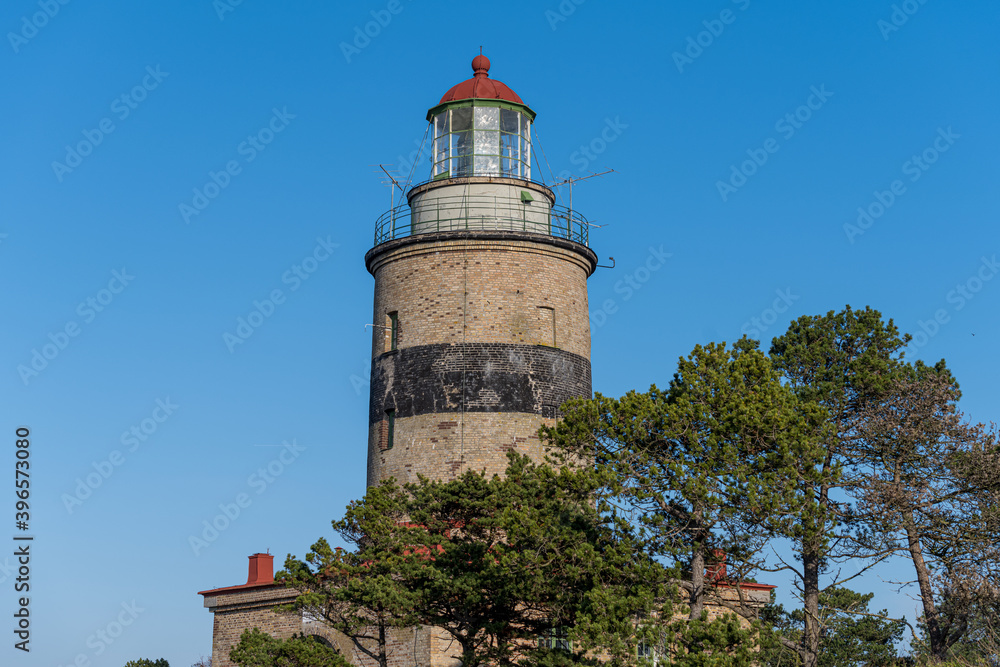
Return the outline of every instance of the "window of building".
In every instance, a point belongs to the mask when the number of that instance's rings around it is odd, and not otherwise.
[[[546,633],[538,637],[538,647],[544,649],[563,650],[568,652],[572,650],[571,643],[568,638],[567,633],[565,628],[552,628]]]
[[[395,410],[393,408],[385,411],[386,416],[384,424],[385,431],[383,440],[384,444],[383,449],[386,450],[392,449],[394,442]]]
[[[385,327],[385,351],[390,351],[398,349],[398,312],[394,311],[386,314]]]
[[[653,665],[655,667],[659,664],[657,652],[653,645],[641,639],[637,646],[637,656],[640,661],[643,661],[643,664]]]
[[[538,325],[537,334],[538,344],[556,347],[556,330],[555,313],[554,308],[540,305],[537,309],[537,317]]]

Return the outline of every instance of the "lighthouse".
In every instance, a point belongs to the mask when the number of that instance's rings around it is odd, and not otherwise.
[[[376,222],[373,246],[364,259],[375,283],[369,414],[367,482],[370,487],[391,476],[401,483],[416,481],[418,474],[437,480],[452,479],[467,470],[504,473],[508,451],[516,450],[540,461],[544,450],[536,432],[542,424],[553,424],[565,400],[591,396],[590,339],[586,282],[597,266],[597,257],[588,244],[588,222],[577,212],[557,204],[553,191],[532,175],[532,129],[536,114],[511,88],[489,76],[490,61],[482,54],[472,60],[473,77],[454,85],[427,114],[432,166],[427,180],[408,189],[406,203],[383,214]]]
[[[481,55],[472,60],[474,76],[452,87],[427,113],[433,164],[427,179],[407,190],[406,203],[383,214],[376,222],[373,246],[364,257],[374,282],[367,482],[370,487],[390,477],[405,484],[420,476],[447,481],[468,470],[502,475],[512,449],[540,461],[545,452],[537,434],[540,426],[554,424],[565,400],[591,396],[590,340],[586,281],[597,267],[597,257],[589,246],[587,220],[574,210],[558,205],[551,189],[532,176],[532,129],[536,114],[508,86],[489,77],[490,61]],[[272,555],[258,552],[250,556],[247,583],[202,591],[205,606],[214,614],[213,666],[232,667],[229,654],[247,628],[256,628],[284,640],[296,634],[317,635],[357,665],[374,664],[346,637],[311,614],[280,612],[280,607],[294,602],[299,592],[274,581]],[[454,662],[455,640],[439,627],[393,628],[386,638],[391,665],[440,665]],[[713,618],[738,602],[764,606],[774,586],[743,582],[738,586],[716,582],[716,595],[708,603]],[[716,568],[713,579],[724,578],[725,572]]]

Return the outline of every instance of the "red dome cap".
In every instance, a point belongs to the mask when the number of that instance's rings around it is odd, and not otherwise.
[[[524,105],[524,103],[514,91],[500,81],[489,78],[488,71],[490,67],[490,62],[488,58],[482,55],[478,55],[471,61],[475,76],[452,87],[441,99],[440,104],[456,100],[473,99],[500,99]]]

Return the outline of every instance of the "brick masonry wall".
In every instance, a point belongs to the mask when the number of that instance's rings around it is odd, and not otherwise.
[[[390,667],[417,667],[431,664],[431,629],[424,627],[390,629],[387,635],[387,658]],[[332,630],[316,622],[310,622],[303,625],[304,633],[323,637],[353,664],[365,667],[377,667],[378,662],[356,647],[352,641],[342,634]],[[377,651],[377,647],[372,645],[370,650]]]
[[[369,252],[368,265],[375,278],[374,324],[384,326],[387,313],[398,312],[398,344],[399,348],[440,343],[484,342],[550,345],[590,359],[590,337],[586,282],[597,259],[587,247],[554,238],[513,233],[456,232],[421,235],[383,244]],[[373,333],[373,358],[385,352],[385,331],[375,326]],[[554,345],[552,330],[553,313],[555,322]],[[554,313],[541,312],[549,307]]]
[[[585,246],[547,236],[495,231],[424,234],[385,243],[371,250],[365,260],[375,279],[372,381],[371,387],[368,485],[393,475],[400,482],[415,481],[417,472],[436,479],[447,479],[467,469],[501,472],[506,468],[506,452],[513,447],[534,457],[541,453],[536,431],[544,423],[551,423],[559,405],[570,397],[591,395],[589,320],[586,281],[596,266],[596,256]],[[397,316],[397,351],[386,353],[389,313]],[[392,449],[387,449],[386,409],[396,410]]]
[[[301,632],[301,620],[297,614],[277,614],[273,609],[276,605],[294,601],[295,593],[282,586],[238,590],[205,597],[204,604],[214,613],[212,661],[213,667],[233,667],[234,663],[229,660],[229,652],[239,641],[240,636],[245,629],[255,627],[274,637],[287,638],[297,632]]]
[[[436,480],[452,479],[466,470],[485,471],[490,475],[503,472],[507,465],[507,452],[514,449],[537,460],[543,457],[543,446],[536,433],[542,424],[553,425],[556,420],[535,414],[513,413],[464,413],[464,430],[462,413],[453,412],[421,415],[397,420],[393,449],[384,450],[377,446],[382,422],[370,424],[370,439],[377,444],[369,449],[368,468],[368,485],[376,484],[381,480],[392,476],[400,483],[417,482],[417,473]]]

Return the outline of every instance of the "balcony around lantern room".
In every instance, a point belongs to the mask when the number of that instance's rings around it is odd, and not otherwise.
[[[554,193],[543,184],[531,180],[531,124],[534,114],[522,105],[507,101],[474,99],[445,103],[427,113],[432,128],[431,147],[432,163],[431,180],[413,187],[408,194],[408,203],[385,212],[376,222],[375,245],[396,239],[425,233],[455,231],[517,231],[559,237],[587,246],[589,225],[583,216],[567,207],[556,205]]]
[[[469,176],[460,178],[430,181],[414,187],[408,195],[409,203],[391,209],[377,219],[374,245],[397,239],[427,233],[462,231],[508,231],[533,233],[565,239],[587,246],[589,225],[584,216],[564,206],[554,204],[554,196],[549,188],[537,183],[520,179]]]

